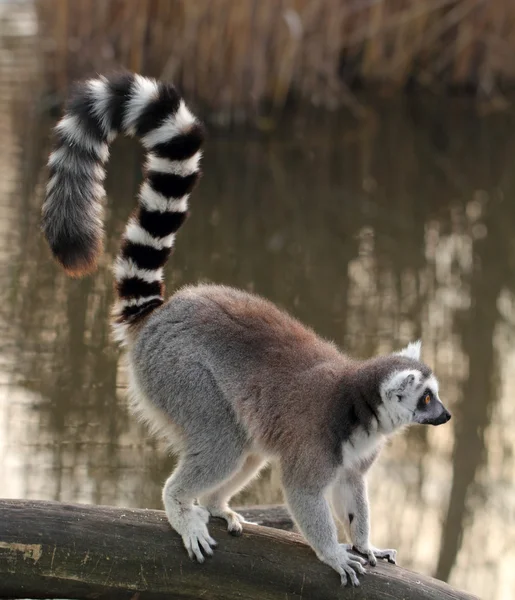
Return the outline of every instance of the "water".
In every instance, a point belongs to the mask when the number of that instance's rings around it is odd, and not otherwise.
[[[374,545],[399,548],[399,564],[447,580],[452,584],[492,600],[509,599],[515,586],[515,452],[513,387],[515,370],[513,335],[515,328],[515,169],[515,112],[479,118],[471,106],[455,102],[446,108],[406,101],[376,105],[374,118],[363,124],[341,116],[295,118],[277,133],[267,137],[238,133],[211,136],[205,159],[205,175],[192,201],[193,215],[179,235],[177,249],[167,271],[168,290],[199,280],[230,284],[265,295],[358,357],[392,350],[419,336],[423,342],[423,356],[440,378],[442,397],[455,416],[447,427],[411,429],[393,440],[370,475]],[[22,44],[28,55],[12,54],[9,60],[24,60],[22,73],[4,67],[0,80],[1,178],[0,185],[0,490],[2,496],[160,508],[160,487],[175,463],[127,412],[124,375],[115,345],[109,339],[108,315],[113,297],[110,265],[140,181],[140,150],[128,142],[115,143],[109,168],[105,255],[95,276],[82,281],[67,280],[52,262],[38,229],[52,117],[33,103],[40,89],[37,60],[29,61],[30,45]],[[281,502],[277,473],[270,469],[233,504]]]

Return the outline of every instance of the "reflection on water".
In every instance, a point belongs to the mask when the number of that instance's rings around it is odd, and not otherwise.
[[[371,474],[374,544],[398,547],[402,565],[439,577],[491,600],[507,599],[514,588],[515,509],[514,406],[510,394],[514,384],[515,270],[515,172],[513,168],[515,125],[510,113],[478,120],[467,107],[419,107],[410,104],[377,108],[378,118],[365,126],[333,116],[320,123],[304,117],[267,140],[234,134],[209,140],[203,180],[192,202],[193,214],[179,237],[177,251],[168,268],[169,289],[198,280],[229,283],[268,296],[354,355],[363,357],[390,350],[420,335],[424,357],[440,376],[442,396],[455,415],[448,427],[413,429],[394,439]],[[160,508],[160,487],[174,463],[127,412],[124,375],[117,350],[109,338],[108,315],[113,296],[110,265],[140,179],[140,149],[128,142],[116,143],[109,167],[106,253],[96,276],[80,281],[67,280],[50,259],[38,229],[51,118],[32,111],[30,99],[38,80],[28,69],[15,85],[0,81],[1,168],[0,195],[0,330],[0,495]],[[238,502],[263,503],[281,501],[276,473],[269,471],[238,498]]]

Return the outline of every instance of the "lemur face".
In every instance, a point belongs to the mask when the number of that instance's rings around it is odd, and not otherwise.
[[[434,387],[429,384],[433,383],[430,380],[428,385],[419,398],[415,409],[414,420],[415,423],[432,425],[440,425],[448,422],[451,418],[451,414],[445,407],[439,398],[438,393],[438,387],[436,384],[436,393]],[[433,376],[433,380],[437,384],[436,379]]]
[[[438,393],[438,381],[433,374],[425,377],[422,372],[417,369],[406,369],[392,374],[384,383],[381,391],[385,409],[392,422],[396,426],[415,424],[439,425],[450,421],[451,415],[440,400]]]

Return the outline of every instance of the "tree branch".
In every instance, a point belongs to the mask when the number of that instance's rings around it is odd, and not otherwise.
[[[211,600],[280,600],[352,598],[356,600],[392,598],[411,600],[472,600],[473,596],[458,591],[439,581],[382,563],[360,578],[361,586],[352,590],[341,586],[338,575],[320,562],[298,534],[254,525],[244,525],[243,537],[234,537],[227,534],[224,523],[213,518],[209,530],[219,543],[214,556],[201,565],[190,561],[177,534],[172,531],[162,511],[17,500],[0,500],[0,598],[22,597],[115,600],[159,600],[203,598]],[[263,523],[286,523],[287,515],[275,506],[269,519],[264,508],[252,508],[246,515]]]

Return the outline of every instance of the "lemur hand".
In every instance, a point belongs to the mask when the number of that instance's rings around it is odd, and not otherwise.
[[[336,555],[320,557],[322,561],[330,566],[340,574],[342,585],[346,585],[349,577],[352,586],[359,586],[360,583],[356,573],[365,574],[366,572],[362,565],[366,562],[361,558],[348,553],[347,548],[345,544],[340,544]]]

